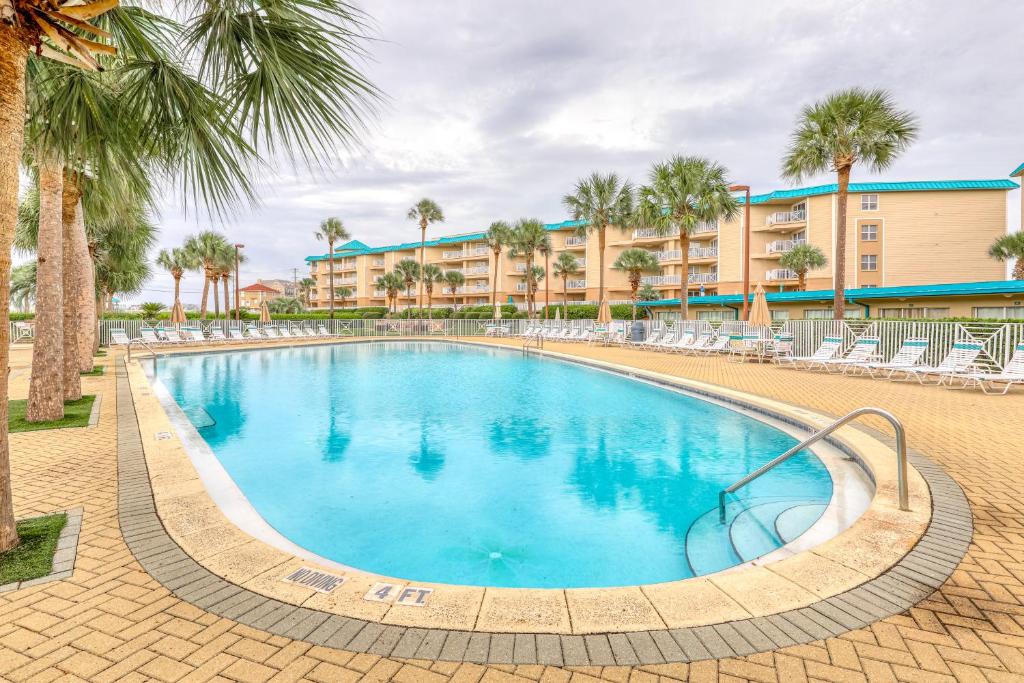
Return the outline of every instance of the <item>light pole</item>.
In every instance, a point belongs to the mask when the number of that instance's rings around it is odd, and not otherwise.
[[[742,271],[743,283],[743,297],[742,318],[744,321],[748,320],[749,314],[750,266],[750,235],[751,231],[750,224],[750,185],[732,185],[729,189],[733,192],[737,192],[741,191],[745,192],[744,219],[743,252],[743,267]]]
[[[240,291],[239,276],[239,250],[243,248],[246,245],[239,243],[234,244],[235,254],[235,303],[236,313],[235,317],[236,321],[240,323],[240,304],[239,295]]]

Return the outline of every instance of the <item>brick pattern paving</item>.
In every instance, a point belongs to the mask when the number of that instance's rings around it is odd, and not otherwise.
[[[1020,443],[1024,393],[1002,398],[866,380],[814,375],[771,367],[739,366],[722,360],[552,344],[550,348],[703,380],[837,414],[869,403],[895,411],[906,422],[911,443],[945,466],[969,496],[976,530],[967,556],[941,589],[906,612],[834,638],[743,657],[666,665],[558,667],[513,664],[490,666],[358,654],[292,640],[248,627],[178,600],[144,571],[123,541],[117,519],[116,401],[114,373],[86,380],[86,391],[104,394],[99,424],[93,428],[17,434],[12,437],[14,487],[19,518],[84,505],[85,511],[74,575],[69,579],[0,595],[0,680],[9,681],[300,681],[528,681],[654,681],[660,678],[699,681],[1024,681],[1024,477]],[[12,398],[27,394],[28,354],[18,349],[12,359]]]

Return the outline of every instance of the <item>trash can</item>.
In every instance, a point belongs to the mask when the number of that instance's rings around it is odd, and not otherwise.
[[[642,342],[646,340],[646,327],[642,321],[633,321],[631,329],[631,339],[635,342]]]

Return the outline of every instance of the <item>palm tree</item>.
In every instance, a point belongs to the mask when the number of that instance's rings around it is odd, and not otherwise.
[[[916,139],[918,132],[917,119],[912,113],[898,109],[889,93],[883,90],[853,88],[835,92],[815,104],[803,107],[782,166],[783,177],[799,183],[805,176],[831,171],[837,174],[837,198],[834,270],[834,318],[840,320],[844,318],[845,301],[848,187],[853,166],[858,163],[866,164],[872,171],[880,172],[889,168],[898,156]]]
[[[794,271],[798,278],[798,291],[806,291],[806,275],[809,270],[822,268],[827,265],[827,259],[819,247],[805,243],[796,245],[781,255],[779,265],[783,268]]]
[[[398,295],[404,285],[404,281],[401,275],[396,272],[392,272],[378,277],[375,284],[378,289],[384,290],[388,303],[389,311],[397,312],[397,301]]]
[[[166,308],[165,304],[158,302],[145,302],[140,305],[140,310],[144,319],[151,319],[156,318],[156,316]]]
[[[552,250],[552,243],[549,234],[545,234],[545,238],[538,248],[538,251],[544,256],[544,262],[543,271],[545,275],[549,272],[549,261]],[[545,320],[547,320],[550,306],[550,278],[545,281],[545,305],[544,314]]]
[[[444,274],[441,268],[435,264],[425,264],[422,268],[420,275],[421,280],[423,284],[427,300],[428,319],[432,319],[432,297],[434,284],[443,282]]]
[[[511,234],[512,229],[505,221],[495,221],[489,227],[485,238],[488,246],[494,255],[494,267],[491,303],[492,307],[497,306],[497,294],[498,274],[501,254],[503,249],[510,244]]]
[[[216,288],[219,276],[218,269],[223,260],[225,252],[233,249],[227,239],[222,234],[212,231],[203,231],[186,239],[184,249],[188,252],[196,270],[202,270],[204,277],[204,285],[201,299],[200,318],[206,320],[211,283],[214,288],[214,301],[216,307],[218,299]]]
[[[407,219],[418,221],[421,231],[421,241],[419,267],[422,268],[425,264],[425,235],[428,224],[445,221],[442,210],[438,204],[429,198],[423,198],[407,211]],[[422,310],[422,300],[423,288],[421,284],[417,305]]]
[[[554,265],[553,275],[561,279],[563,284],[563,306],[566,316],[568,313],[567,288],[567,280],[580,272],[580,268],[579,261],[573,253],[565,251],[559,254]]]
[[[445,271],[442,278],[446,286],[448,287],[453,298],[453,306],[456,310],[458,308],[457,301],[455,298],[456,292],[459,287],[463,286],[465,282],[465,278],[462,272],[457,270]]]
[[[638,292],[643,274],[653,274],[662,272],[657,257],[648,250],[640,248],[629,248],[620,253],[612,267],[617,270],[624,271],[627,275],[631,290],[632,310],[632,319],[636,321],[636,304],[638,300]]]
[[[515,257],[523,257],[526,261],[526,274],[531,273],[534,262],[535,253],[549,238],[544,223],[536,219],[529,219],[523,218],[518,221],[512,231],[510,242],[510,253]],[[533,318],[535,311],[535,302],[528,285],[526,297],[529,318]]]
[[[546,271],[543,267],[534,265],[527,268],[524,276],[527,286],[527,290],[531,299],[535,301],[536,293],[539,287],[539,282],[545,278]],[[548,313],[545,310],[545,315]]]
[[[406,296],[411,297],[412,286],[419,280],[420,270],[420,264],[410,257],[399,261],[395,266],[395,273],[400,276],[404,284],[406,291]]]
[[[268,301],[268,308],[271,313],[280,314],[293,314],[300,313],[304,310],[302,303],[299,299],[291,297],[279,297]]]
[[[174,307],[180,306],[180,284],[185,272],[197,269],[193,253],[184,248],[173,248],[169,249],[162,249],[157,256],[156,264],[170,273],[174,281]]]
[[[578,181],[572,194],[566,195],[563,199],[563,203],[575,220],[586,222],[577,229],[577,233],[581,236],[592,230],[598,234],[599,277],[598,288],[598,306],[599,316],[605,302],[604,278],[606,233],[609,226],[616,226],[624,230],[632,216],[634,200],[632,184],[627,180],[622,180],[614,173],[604,174],[594,173]]]
[[[649,284],[645,284],[638,290],[637,295],[638,301],[657,301],[661,299],[661,295],[656,288]]]
[[[347,286],[343,286],[338,288],[334,294],[340,299],[342,308],[345,307],[347,298],[353,295],[353,290]]]
[[[256,149],[271,155],[279,152],[311,162],[357,140],[367,115],[372,115],[379,93],[354,67],[351,55],[361,56],[363,17],[345,3],[316,0],[301,4],[264,0],[226,5],[204,1],[174,8],[176,21],[142,9],[126,8],[109,12],[108,33],[87,23],[116,6],[117,1],[97,0],[62,4],[41,0],[0,0],[0,141],[0,198],[17,196],[26,106],[26,63],[30,54],[35,65],[45,57],[93,71],[107,66],[106,74],[119,73],[125,107],[117,113],[97,106],[121,127],[136,129],[143,151],[161,157],[160,172],[182,183],[182,196],[220,210],[255,194],[247,176],[259,160]],[[18,544],[10,485],[6,420],[0,420],[0,553]],[[9,273],[11,244],[16,216],[13,201],[0,201],[0,273]],[[97,82],[64,69],[58,79],[80,78],[79,83]],[[7,343],[0,344],[0,367],[8,366]],[[0,278],[0,298],[8,298],[8,278]],[[51,122],[65,123],[57,109],[46,112]],[[0,310],[0,329],[8,329],[8,312]],[[0,390],[0,406],[7,406],[6,382]],[[100,135],[92,136],[100,147],[105,142]],[[93,258],[98,281],[100,262]]]
[[[316,289],[316,280],[309,277],[304,277],[299,282],[299,290],[305,305],[307,308],[311,306],[311,293]]]
[[[680,292],[680,313],[683,320],[688,320],[689,248],[691,235],[701,223],[709,223],[732,218],[739,212],[738,203],[729,190],[726,167],[701,157],[676,155],[664,162],[654,164],[649,174],[649,184],[640,188],[635,219],[639,226],[652,229],[662,237],[679,233],[681,255]]]
[[[315,239],[327,241],[328,246],[329,276],[329,290],[330,295],[329,308],[329,318],[334,319],[334,299],[334,244],[338,242],[351,239],[350,235],[339,218],[335,217],[330,217],[321,222],[320,229],[315,232]]]
[[[22,312],[30,311],[31,303],[35,299],[37,264],[34,260],[18,266],[13,269],[11,274],[10,297],[10,303]]]
[[[1013,280],[1024,280],[1024,228],[1020,231],[1003,236],[996,240],[989,249],[989,255],[1001,262],[1016,259],[1013,271]]]

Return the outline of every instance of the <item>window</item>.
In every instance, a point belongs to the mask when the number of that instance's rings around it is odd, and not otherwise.
[[[861,224],[861,241],[877,241],[878,237],[878,224]]]
[[[771,310],[771,317],[773,321],[780,322],[787,322],[790,318],[790,314],[788,310]]]
[[[877,255],[861,255],[861,271],[877,271]]]
[[[878,194],[861,194],[861,211],[873,211],[878,210]]]
[[[830,307],[822,309],[804,309],[804,319],[834,319],[834,309]],[[845,308],[844,319],[864,319],[864,314],[863,309],[852,307]]]
[[[1024,319],[1024,305],[1013,305],[1015,306],[997,307],[973,307],[973,317],[993,319]]]
[[[950,308],[909,307],[907,308],[882,308],[880,312],[880,317],[884,318],[909,319],[932,319],[945,318],[949,317]]]
[[[701,321],[718,321],[733,320],[735,316],[730,313],[732,312],[720,311],[697,311],[697,319]]]

